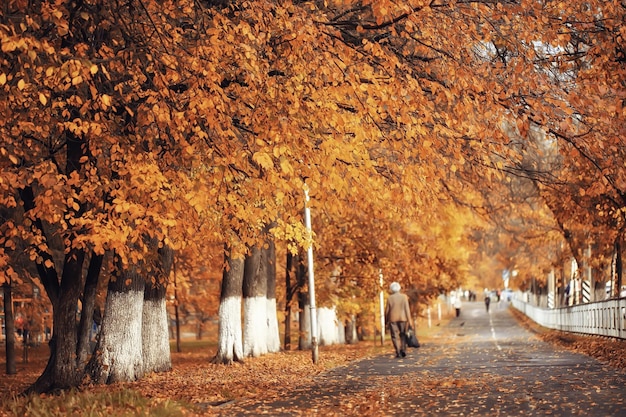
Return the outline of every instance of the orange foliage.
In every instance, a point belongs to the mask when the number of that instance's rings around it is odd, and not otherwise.
[[[297,3],[256,0],[220,8],[189,0],[129,2],[127,7],[115,8],[111,2],[30,2],[27,11],[22,1],[9,0],[0,14],[0,113],[0,206],[19,211],[19,190],[31,186],[35,192],[35,206],[21,221],[2,224],[0,266],[9,274],[15,239],[27,242],[31,259],[52,268],[51,260],[41,257],[50,244],[33,225],[39,220],[61,240],[65,252],[80,247],[98,254],[114,250],[125,263],[136,263],[146,255],[145,236],[163,241],[199,265],[235,232],[245,245],[254,244],[262,227],[276,220],[275,236],[293,251],[309,244],[302,226],[303,185],[310,187],[319,259],[342,259],[341,266],[371,293],[377,291],[377,269],[406,282],[446,290],[465,280],[474,245],[469,236],[480,223],[460,207],[486,204],[479,191],[502,191],[508,175],[526,175],[545,186],[539,190],[561,225],[595,224],[594,236],[622,229],[624,200],[623,137],[623,8],[614,1],[467,3],[356,1]],[[554,177],[539,176],[550,140],[562,161],[549,170]],[[70,141],[79,141],[85,154],[74,162],[64,153]],[[544,143],[531,135],[535,127],[548,136]],[[581,206],[572,217],[570,207]],[[333,260],[326,273],[338,266]]]

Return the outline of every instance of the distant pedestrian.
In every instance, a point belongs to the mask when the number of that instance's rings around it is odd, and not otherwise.
[[[461,304],[462,306],[461,298],[460,296],[456,296],[454,300],[454,306],[456,313],[456,317],[459,317],[461,313]]]
[[[484,301],[486,309],[486,312],[489,312],[490,301],[490,295],[486,293]]]
[[[409,328],[413,327],[411,323],[411,317],[409,303],[407,295],[400,292],[401,287],[398,282],[394,282],[389,286],[392,293],[388,298],[385,313],[385,321],[388,325],[390,330],[391,338],[396,353],[396,357],[406,357],[406,333]]]

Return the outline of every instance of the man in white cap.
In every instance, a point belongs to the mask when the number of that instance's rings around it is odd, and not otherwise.
[[[406,357],[406,332],[411,326],[411,317],[408,296],[400,292],[401,287],[398,282],[394,282],[389,286],[392,294],[388,297],[385,312],[385,322],[389,325],[391,337],[396,353],[396,357]]]

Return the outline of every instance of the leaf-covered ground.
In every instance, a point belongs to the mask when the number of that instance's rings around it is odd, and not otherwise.
[[[373,342],[363,342],[356,345],[348,345],[325,347],[320,348],[319,362],[313,365],[311,351],[292,351],[266,355],[259,358],[251,358],[242,363],[229,366],[209,363],[211,358],[208,352],[173,354],[173,370],[167,373],[151,375],[138,382],[124,385],[137,390],[146,396],[166,400],[174,398],[197,405],[202,409],[211,408],[234,399],[261,397],[279,395],[287,389],[291,389],[319,374],[329,369],[346,364],[357,359],[381,353],[381,348],[375,346]]]
[[[279,400],[287,390],[307,396],[321,374],[361,358],[390,353],[390,341],[382,349],[378,343],[369,341],[356,344],[320,348],[319,364],[312,364],[311,351],[288,351],[247,360],[243,363],[230,366],[210,364],[213,352],[208,349],[172,354],[173,368],[170,372],[149,375],[139,382],[86,388],[92,392],[121,390],[127,387],[135,390],[155,403],[181,402],[187,405],[181,408],[187,414],[216,415],[233,401],[242,405],[260,398]],[[410,383],[398,376],[369,380],[371,386],[361,390],[360,398],[342,399],[342,384],[359,384],[358,380],[337,380],[337,391],[335,396],[319,399],[317,404],[330,411],[334,407],[339,413],[355,415],[377,415],[381,410],[392,411],[394,406],[388,402],[399,394],[396,387]],[[559,346],[592,356],[614,367],[626,369],[626,341],[568,334],[544,329],[515,313],[518,320],[542,339]],[[17,394],[35,380],[45,365],[45,347],[30,351],[29,363],[22,363],[18,353],[18,375],[10,376],[4,375],[0,380],[0,392],[4,398]],[[420,380],[416,390],[433,392],[432,399],[462,387],[463,392],[478,399],[485,390],[487,382],[490,386],[498,386],[498,381],[475,380],[458,375],[454,377],[440,378],[426,377]],[[451,353],[456,347],[452,344],[441,346],[440,354]],[[421,337],[422,343],[437,343],[435,339]],[[289,403],[285,403],[285,409],[289,409]]]

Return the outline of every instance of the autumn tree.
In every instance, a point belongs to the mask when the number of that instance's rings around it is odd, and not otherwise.
[[[529,19],[527,14],[520,14],[518,19],[536,30],[534,35],[526,34],[531,42],[521,46],[510,31],[501,30],[502,35],[489,54],[507,77],[501,77],[501,86],[516,85],[523,78],[532,80],[514,94],[506,94],[510,89],[503,88],[502,103],[512,110],[509,120],[514,120],[518,130],[508,137],[517,145],[510,148],[521,156],[506,162],[512,171],[535,182],[537,191],[551,211],[572,254],[580,264],[588,247],[593,246],[596,267],[606,263],[612,256],[620,253],[619,247],[623,239],[624,171],[620,163],[622,156],[622,128],[621,118],[623,79],[623,49],[621,45],[621,28],[624,16],[623,7],[616,2],[570,3],[546,3],[535,4],[537,18]],[[508,29],[521,26],[514,19],[507,22],[501,19],[497,23]]]
[[[25,241],[53,307],[54,326],[50,362],[33,389],[39,391],[76,386],[83,380],[85,339],[76,334],[76,310],[79,298],[88,309],[93,285],[99,276],[99,266],[105,253],[115,253],[120,274],[137,264],[148,250],[145,235],[164,243],[167,233],[176,225],[177,213],[164,207],[175,199],[188,207],[189,198],[173,197],[178,190],[184,190],[184,176],[179,176],[179,163],[166,173],[159,168],[172,166],[168,158],[180,151],[181,147],[174,149],[160,138],[158,122],[146,109],[154,109],[154,102],[173,103],[157,98],[171,90],[156,87],[154,62],[145,49],[135,55],[126,48],[134,41],[146,47],[148,39],[138,23],[147,14],[135,15],[128,8],[114,9],[108,3],[32,2],[25,9],[20,1],[4,4],[2,11],[2,58],[0,70],[0,85],[5,93],[0,105],[7,116],[0,127],[3,136],[2,153],[3,203],[9,207],[21,206],[25,214],[22,221],[9,227],[4,247],[12,247],[17,240]],[[59,236],[63,258],[55,260],[52,236]],[[168,176],[182,180],[177,190],[166,185]],[[173,145],[179,138],[170,132],[167,136]]]

